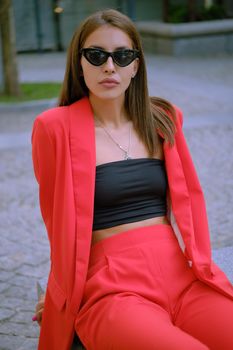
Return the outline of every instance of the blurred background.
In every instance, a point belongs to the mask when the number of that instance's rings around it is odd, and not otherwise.
[[[9,0],[0,0],[0,17],[1,21],[0,40],[0,93],[20,95],[20,87],[18,83],[18,71],[16,53],[35,52],[39,53],[46,52],[61,52],[66,50],[75,29],[85,17],[95,11],[105,8],[115,8],[126,14],[134,21],[141,34],[146,52],[173,55],[233,53],[233,27],[232,23],[233,13],[233,0],[227,0],[118,0]]]
[[[56,50],[65,50],[75,29],[85,17],[98,10],[105,8],[114,8],[123,12],[136,22],[141,21],[160,21],[178,23],[183,22],[209,20],[232,18],[233,12],[233,2],[230,0],[168,0],[109,0],[57,0],[13,0],[12,5],[14,11],[16,34],[16,48],[18,52],[27,51]],[[1,0],[1,2],[7,2],[7,0]]]
[[[233,0],[227,0],[98,0],[0,0],[0,238],[0,350],[32,350],[37,348],[39,327],[31,321],[37,299],[36,290],[36,281],[40,280],[45,288],[49,266],[49,247],[39,208],[38,187],[33,174],[31,155],[31,129],[36,116],[44,110],[56,105],[64,74],[66,61],[66,51],[74,31],[84,18],[95,11],[105,8],[115,8],[127,14],[135,23],[141,36],[146,58],[149,90],[151,95],[159,96],[167,99],[181,108],[184,114],[184,131],[200,180],[206,200],[214,259],[233,281],[233,214],[233,79]]]

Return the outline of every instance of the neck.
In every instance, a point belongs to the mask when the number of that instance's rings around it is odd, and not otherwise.
[[[115,99],[111,99],[101,100],[95,96],[91,95],[90,96],[89,98],[94,114],[98,121],[100,121],[103,125],[112,127],[113,128],[117,128],[121,126],[127,122],[128,120],[127,114],[125,110],[124,103],[124,97],[120,99],[119,98]]]

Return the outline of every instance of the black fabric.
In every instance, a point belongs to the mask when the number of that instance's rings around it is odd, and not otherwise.
[[[167,179],[164,163],[161,159],[143,158],[138,159],[132,159],[107,163],[100,165],[96,167],[96,181],[95,192],[94,213],[93,230],[97,230],[146,219],[166,215],[166,201]]]

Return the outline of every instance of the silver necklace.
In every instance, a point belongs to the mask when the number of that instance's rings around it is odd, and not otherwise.
[[[124,160],[127,160],[132,159],[129,154],[131,143],[131,125],[129,128],[129,141],[127,150],[120,145],[112,136],[110,132],[103,126],[99,119],[97,119],[97,120],[99,124],[106,134],[115,144],[120,149],[124,152]]]

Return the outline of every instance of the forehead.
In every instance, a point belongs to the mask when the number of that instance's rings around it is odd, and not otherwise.
[[[111,51],[117,48],[123,47],[132,48],[132,42],[129,36],[122,30],[112,26],[108,25],[103,25],[90,34],[87,38],[84,44],[85,47],[89,47],[91,46],[98,47]]]

